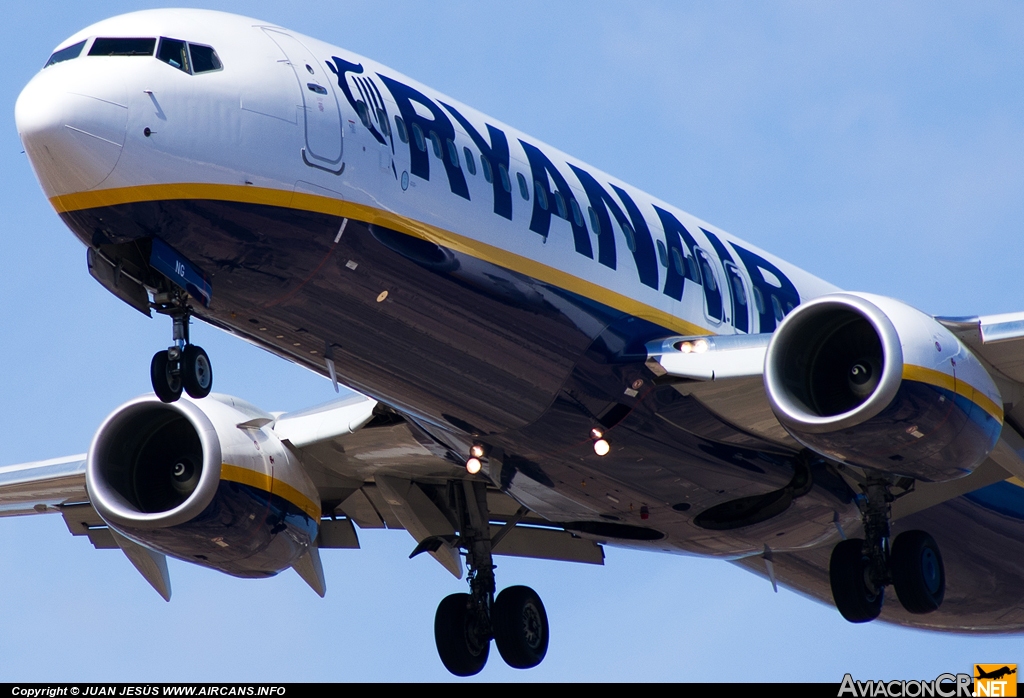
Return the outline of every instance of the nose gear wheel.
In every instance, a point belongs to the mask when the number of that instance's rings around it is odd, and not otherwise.
[[[157,352],[151,362],[151,380],[154,392],[161,401],[169,404],[179,399],[183,391],[196,400],[208,396],[212,389],[213,379],[212,364],[207,353],[200,347],[189,342],[189,328],[191,311],[186,294],[176,291],[159,303],[154,303],[153,307],[158,313],[169,315],[173,321],[173,345],[164,351]]]

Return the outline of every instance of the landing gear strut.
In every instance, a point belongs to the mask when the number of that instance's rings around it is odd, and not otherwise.
[[[456,545],[465,550],[470,593],[452,594],[441,601],[435,616],[435,640],[441,661],[449,671],[458,676],[468,676],[480,673],[487,661],[491,639],[495,640],[499,653],[510,667],[523,669],[535,667],[543,660],[547,650],[549,633],[546,611],[538,595],[530,587],[516,586],[506,588],[495,598],[495,583],[492,547],[517,521],[513,520],[492,539],[490,533],[485,484],[478,482],[462,481],[462,496],[456,496],[457,509],[462,523]]]
[[[865,538],[843,540],[833,549],[829,570],[832,593],[837,608],[848,621],[858,623],[874,620],[881,612],[886,585],[892,584],[902,606],[910,613],[923,614],[936,610],[942,603],[945,587],[944,569],[938,546],[927,532],[916,530],[903,532],[890,543],[890,505],[893,500],[888,479],[869,477],[860,485],[863,492],[861,507]]]
[[[206,397],[211,392],[213,376],[211,362],[206,352],[200,347],[189,343],[190,309],[187,302],[187,296],[177,290],[172,293],[159,295],[154,305],[156,312],[171,316],[173,323],[173,344],[167,350],[156,353],[151,362],[151,379],[154,392],[161,401],[169,404],[179,399],[183,390],[190,396],[196,399]]]

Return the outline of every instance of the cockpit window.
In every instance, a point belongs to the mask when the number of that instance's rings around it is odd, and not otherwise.
[[[194,73],[200,73],[216,71],[222,69],[223,65],[216,52],[212,47],[208,46],[193,44],[188,44],[191,52],[192,68]]]
[[[88,55],[93,56],[152,56],[156,45],[156,38],[96,38],[91,48]]]
[[[202,45],[187,43],[181,40],[161,37],[157,55],[158,59],[186,73],[195,74],[220,70],[224,67],[215,51],[212,47]]]
[[[45,65],[44,68],[57,63],[73,59],[79,57],[86,42],[84,40],[53,53]]]
[[[187,47],[184,41],[161,37],[157,56],[158,59],[186,73],[190,73],[189,59]]]

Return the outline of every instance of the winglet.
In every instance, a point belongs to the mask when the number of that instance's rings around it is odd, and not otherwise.
[[[169,602],[171,597],[171,587],[168,568],[165,555],[142,546],[124,537],[112,529],[109,529],[114,539],[130,561],[146,580],[160,595],[164,600]]]
[[[311,544],[303,555],[293,564],[293,568],[304,581],[322,598],[326,595],[326,583],[318,548],[315,544]]]

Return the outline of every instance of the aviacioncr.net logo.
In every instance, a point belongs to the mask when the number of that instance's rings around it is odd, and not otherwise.
[[[900,680],[884,681],[878,680],[856,681],[848,672],[844,677],[837,698],[848,696],[855,698],[973,698],[972,685],[972,676],[968,674],[958,674],[944,673],[932,680]]]
[[[1017,664],[974,664],[974,671],[975,688],[973,693],[974,697],[1009,697],[1017,695]]]

